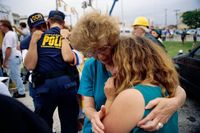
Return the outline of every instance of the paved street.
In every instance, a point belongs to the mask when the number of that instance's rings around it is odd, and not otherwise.
[[[200,103],[198,106],[197,102],[194,101],[188,98],[185,104],[179,111],[179,127],[180,133],[200,133]],[[26,95],[26,96],[27,97],[18,99],[20,101],[26,105],[26,106],[32,110],[33,110],[33,106],[31,97],[29,95],[27,90]],[[54,115],[54,128],[56,132],[56,133],[60,133],[59,119],[58,118],[57,109]]]
[[[200,103],[197,102],[197,101],[187,98],[185,105],[179,110],[179,127],[180,133],[200,133]]]

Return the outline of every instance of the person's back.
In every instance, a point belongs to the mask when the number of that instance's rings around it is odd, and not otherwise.
[[[186,32],[187,31],[183,30],[181,36],[182,43],[183,45],[186,37]]]
[[[181,36],[182,37],[184,38],[186,36],[186,32],[187,31],[183,30]]]
[[[44,120],[39,117],[36,115],[29,109],[21,103],[18,101],[10,97],[6,96],[0,94],[0,107],[1,105],[0,114],[0,120],[1,124],[0,129],[2,133],[51,133],[51,129],[48,126],[44,121]]]
[[[38,61],[37,66],[35,70],[36,71],[42,73],[50,72],[54,71],[65,70],[67,66],[67,64],[62,58],[61,51],[61,47],[60,32],[60,28],[58,27],[54,27],[44,32],[41,38],[38,42]],[[51,40],[49,39],[50,37],[51,39]]]
[[[145,106],[152,100],[156,98],[162,97],[162,92],[161,87],[157,86],[152,86],[139,84],[135,86],[134,85],[134,89],[138,90],[143,95],[145,102]],[[168,133],[170,132],[177,133],[179,132],[178,127],[178,114],[179,113],[175,112],[168,121],[169,122],[165,123],[163,127],[159,130],[154,133]],[[136,127],[132,130],[132,133],[144,133],[147,132],[142,129],[143,128]],[[143,117],[143,118],[147,116],[150,113],[152,109],[150,110],[145,110]]]

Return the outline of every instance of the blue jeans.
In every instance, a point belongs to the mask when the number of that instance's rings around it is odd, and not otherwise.
[[[9,67],[8,65],[9,76],[13,82],[14,81],[16,84],[16,86],[19,94],[24,94],[25,92],[25,87],[24,87],[20,72],[20,66],[22,62],[22,58],[20,56],[18,57],[19,56],[9,59],[8,63]]]
[[[35,99],[36,95],[36,91],[35,90],[32,86],[32,84],[33,83],[29,82],[29,95],[32,97],[34,108],[36,107],[35,103],[36,103]]]
[[[57,106],[58,108],[58,112],[60,120],[61,126],[61,133],[77,133],[78,131],[78,122],[79,106],[77,98],[77,88],[78,90],[77,82],[71,79],[67,76],[63,76],[59,77],[50,79],[46,79],[43,84],[36,87],[35,90],[36,94],[35,99],[35,113],[42,117],[48,124],[51,129],[52,129],[53,119],[53,114]]]
[[[1,66],[0,69],[0,77],[3,77],[3,72]]]

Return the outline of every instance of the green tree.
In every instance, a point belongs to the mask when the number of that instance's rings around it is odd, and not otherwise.
[[[191,28],[199,28],[200,26],[200,9],[198,9],[191,11],[187,11],[183,13],[181,17],[182,17],[183,21],[183,23],[184,23],[190,27]]]

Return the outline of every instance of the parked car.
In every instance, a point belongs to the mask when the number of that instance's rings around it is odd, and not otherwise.
[[[173,58],[176,68],[180,76],[180,80],[181,84],[186,91],[187,92],[188,92],[199,99],[200,89],[200,45],[195,48],[189,51],[189,53],[184,54],[180,54]]]
[[[175,34],[180,35],[184,32],[183,31],[179,29],[176,29],[175,32]]]
[[[196,31],[196,29],[188,29],[186,33],[189,35],[194,35]]]
[[[195,29],[197,30],[197,35],[200,36],[200,28]]]

